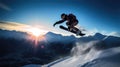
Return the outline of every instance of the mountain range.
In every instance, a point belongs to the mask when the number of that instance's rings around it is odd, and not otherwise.
[[[48,64],[54,61],[63,57],[71,56],[75,56],[82,53],[83,55],[88,54],[89,54],[94,47],[95,51],[108,50],[106,49],[116,48],[120,46],[120,39],[119,37],[111,36],[104,35],[100,33],[96,33],[95,35],[86,36],[82,37],[76,37],[72,35],[70,36],[64,36],[60,34],[56,34],[52,32],[49,32],[44,35],[45,39],[45,40],[39,42],[37,47],[35,47],[35,44],[31,41],[27,39],[30,35],[24,32],[16,31],[0,30],[0,56],[0,66],[12,66],[12,67],[28,65],[29,64],[39,64],[40,66],[43,65]],[[87,65],[91,62],[89,61],[84,65],[83,63],[83,66]],[[44,48],[41,48],[41,46],[44,46]],[[54,64],[58,64],[60,63],[56,63]],[[81,48],[82,47],[84,48]]]

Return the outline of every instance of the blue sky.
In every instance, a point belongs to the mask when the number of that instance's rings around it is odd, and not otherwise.
[[[0,20],[3,21],[11,21],[25,24],[34,25],[42,25],[44,26],[52,29],[53,27],[52,28],[53,23],[59,20],[60,20],[60,14],[63,13],[67,13],[67,14],[71,13],[75,14],[77,18],[79,21],[79,25],[83,27],[88,30],[90,30],[97,29],[98,31],[115,32],[120,32],[120,5],[120,1],[116,0],[0,0]],[[60,30],[57,25],[55,29],[59,31]],[[1,5],[2,3],[2,7]],[[64,23],[63,25],[65,25]]]

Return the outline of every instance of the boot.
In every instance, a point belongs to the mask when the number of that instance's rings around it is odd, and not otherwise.
[[[81,33],[80,29],[76,34],[77,36],[81,34]]]
[[[78,37],[78,35],[83,36],[86,34],[81,33],[80,29],[76,34]]]

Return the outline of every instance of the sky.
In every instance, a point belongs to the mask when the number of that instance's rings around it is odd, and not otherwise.
[[[79,21],[79,26],[84,28],[89,31],[94,32],[94,31],[99,32],[109,33],[112,32],[112,33],[117,32],[119,33],[120,32],[119,28],[120,30],[120,1],[118,0],[0,0],[0,21],[4,21],[15,22],[22,24],[26,24],[27,25],[45,27],[41,29],[45,29],[49,31],[62,32],[62,34],[71,34],[67,32],[60,29],[59,30],[59,25],[56,25],[56,27],[51,26],[57,21],[61,19],[60,16],[62,13],[66,13],[67,14],[72,13],[76,16]],[[65,23],[62,24],[65,25]]]

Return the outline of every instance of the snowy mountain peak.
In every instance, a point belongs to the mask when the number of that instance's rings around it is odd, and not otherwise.
[[[106,37],[106,36],[100,33],[96,33],[93,37],[96,39],[101,40]]]

